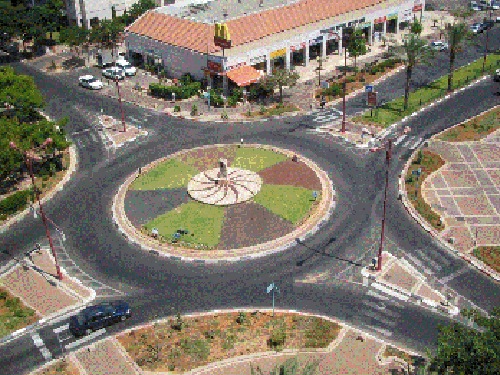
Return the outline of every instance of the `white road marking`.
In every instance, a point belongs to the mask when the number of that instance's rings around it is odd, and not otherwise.
[[[383,323],[392,327],[396,325],[396,322],[393,320],[384,319],[381,315],[370,310],[368,311],[364,311],[363,314]]]
[[[417,267],[417,271],[422,270],[426,273],[432,273],[430,270],[423,266],[422,262],[418,259],[407,253],[404,255],[414,262],[415,263]]]
[[[407,147],[415,138],[415,136],[410,136],[404,144],[402,144],[402,147]]]
[[[445,284],[452,280],[453,279],[461,275],[469,270],[468,268],[463,268],[447,276],[440,279],[439,278],[439,282]]]
[[[408,136],[406,134],[401,136],[394,142],[394,146],[396,146]]]
[[[68,329],[69,329],[69,323],[66,324],[57,328],[53,330],[55,333],[59,333]]]
[[[43,348],[40,348],[40,350],[45,360],[49,360],[52,359],[52,355],[50,351],[45,347],[41,347]]]
[[[423,260],[425,262],[429,262],[433,268],[434,268],[439,271],[440,270],[442,269],[442,266],[440,265],[435,261],[428,256],[423,252],[419,252],[420,256]]]
[[[362,303],[366,305],[377,309],[382,311],[386,309],[385,305],[382,302],[382,305],[380,305],[370,301],[363,301]]]
[[[390,300],[390,298],[382,295],[378,293],[374,292],[376,291],[369,290],[367,293],[369,295],[373,297],[374,297],[384,300]]]
[[[392,336],[392,332],[389,331],[382,328],[377,327],[373,326],[367,325],[367,327],[372,329],[380,333],[381,333],[386,336]]]
[[[382,285],[375,282],[375,283],[372,284],[372,288],[373,287],[384,293],[404,301],[408,301],[409,297],[405,295],[392,290]]]
[[[31,336],[34,342],[35,346],[39,347],[44,346],[44,342],[43,341],[37,332],[33,333],[32,332]]]
[[[97,139],[94,133],[91,133],[91,137],[94,142],[98,141],[97,140]]]
[[[65,345],[65,349],[68,350],[91,340],[105,333],[106,332],[105,327],[94,332],[89,335],[84,337],[69,344]]]

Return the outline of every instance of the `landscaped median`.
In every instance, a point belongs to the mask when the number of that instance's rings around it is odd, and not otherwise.
[[[404,98],[400,97],[372,110],[367,111],[361,115],[352,118],[352,122],[359,122],[378,126],[387,127],[399,121],[417,111],[426,105],[446,95],[447,93],[447,76],[444,76],[424,87],[418,89],[410,93],[407,110],[403,110]],[[455,70],[453,77],[453,90],[464,87],[470,83],[470,82],[486,73],[489,74],[500,66],[500,54],[491,54],[487,56],[485,73],[482,71],[483,61],[483,57],[467,65]]]

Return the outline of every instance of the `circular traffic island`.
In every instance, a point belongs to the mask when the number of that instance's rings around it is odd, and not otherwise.
[[[127,178],[114,199],[113,208],[114,219],[121,231],[131,240],[146,249],[164,255],[190,260],[221,261],[239,260],[243,257],[260,256],[283,250],[315,232],[331,214],[335,206],[335,193],[331,180],[314,162],[290,151],[266,145],[226,145],[206,146],[182,151],[154,161]]]

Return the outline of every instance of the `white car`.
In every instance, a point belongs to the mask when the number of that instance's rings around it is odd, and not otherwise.
[[[430,43],[430,46],[433,50],[438,51],[445,51],[449,48],[448,43],[441,41],[434,41]]]
[[[494,10],[499,10],[500,8],[500,2],[492,2],[491,5],[491,9]]]
[[[494,81],[499,82],[500,82],[500,69],[497,69],[494,74],[493,77]]]
[[[84,76],[80,76],[79,79],[79,84],[83,87],[91,89],[96,89],[96,90],[104,88],[103,87],[103,82],[91,75],[86,75]]]
[[[128,61],[124,60],[117,60],[115,64],[115,65],[123,70],[127,76],[131,76],[135,75],[137,71],[135,67],[131,65]]]
[[[125,74],[123,70],[120,68],[116,66],[112,66],[114,67],[107,68],[102,71],[103,76],[105,76],[107,78],[114,79],[118,79],[120,80],[125,78]]]
[[[470,28],[471,32],[475,34],[482,33],[483,31],[483,27],[481,23],[474,23]]]

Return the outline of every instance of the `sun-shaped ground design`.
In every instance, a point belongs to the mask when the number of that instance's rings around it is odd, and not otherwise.
[[[279,239],[292,234],[317,214],[318,208],[328,213],[334,198],[333,188],[329,179],[313,162],[300,156],[295,159],[293,152],[268,146],[246,145],[240,147],[233,145],[213,145],[179,152],[169,157],[158,160],[142,168],[142,173],[130,181],[124,194],[123,210],[131,227],[149,237],[153,234],[158,244],[202,251],[230,251],[244,249]],[[328,199],[328,205],[322,201],[325,195]]]

